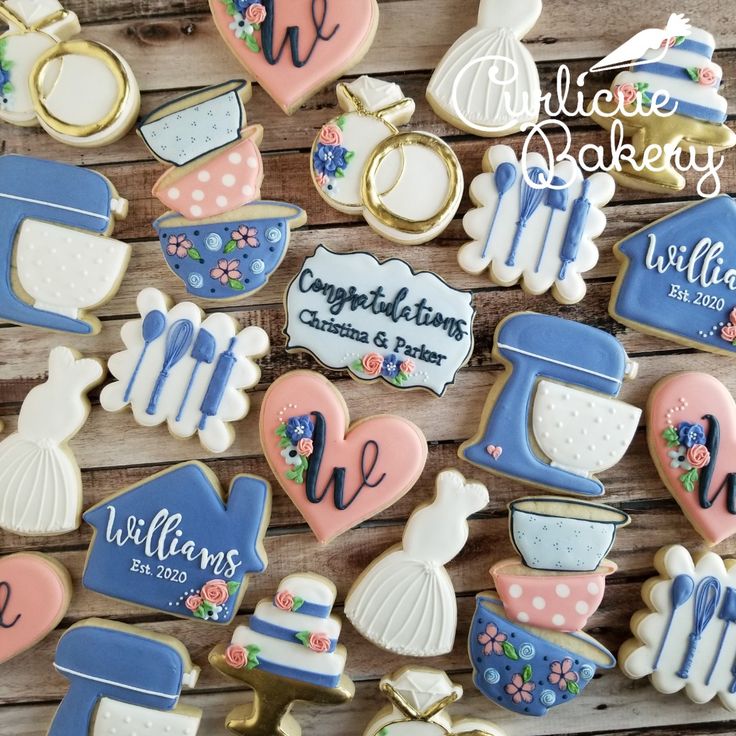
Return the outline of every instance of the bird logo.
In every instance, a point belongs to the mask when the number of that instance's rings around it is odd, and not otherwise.
[[[648,28],[639,32],[590,68],[591,73],[646,65],[659,62],[665,55],[669,49],[678,39],[689,36],[692,30],[690,20],[682,14],[672,14],[669,18],[665,28]],[[648,51],[660,49],[660,53],[652,58],[643,58]]]

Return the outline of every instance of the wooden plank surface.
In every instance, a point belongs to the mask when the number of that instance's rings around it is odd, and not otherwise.
[[[432,497],[436,472],[451,465],[488,483],[490,506],[471,520],[469,544],[448,567],[458,595],[459,623],[456,646],[450,655],[426,663],[446,668],[467,691],[455,714],[483,716],[505,727],[509,735],[600,734],[704,735],[733,733],[732,715],[714,703],[696,707],[683,696],[661,696],[647,682],[631,682],[616,670],[596,678],[580,699],[534,722],[493,707],[473,687],[464,642],[476,592],[490,586],[489,565],[512,552],[507,533],[506,504],[528,491],[520,484],[485,475],[457,459],[457,446],[475,430],[486,393],[500,373],[491,358],[492,334],[499,320],[514,310],[533,309],[586,322],[614,333],[641,367],[639,378],[625,387],[623,398],[642,407],[654,382],[667,373],[694,368],[712,373],[736,394],[736,373],[728,359],[700,353],[626,329],[610,320],[606,311],[616,267],[610,248],[620,238],[696,197],[694,175],[683,192],[666,198],[619,189],[607,212],[610,224],[599,242],[602,258],[587,278],[590,290],[582,304],[562,308],[549,296],[529,297],[519,288],[502,289],[458,269],[456,249],[465,240],[460,218],[470,205],[466,195],[457,218],[440,238],[425,246],[403,247],[384,241],[357,219],[334,211],[317,195],[308,179],[308,151],[317,129],[337,110],[333,84],[318,94],[294,117],[285,117],[259,88],[247,108],[249,121],[264,124],[265,196],[295,202],[309,211],[309,226],[295,233],[287,258],[264,290],[227,310],[242,324],[259,324],[269,333],[273,345],[246,419],[236,425],[236,443],[220,457],[209,455],[196,440],[178,441],[163,428],[139,428],[127,411],[113,416],[101,409],[94,391],[91,417],[72,445],[81,466],[86,507],[174,462],[195,457],[206,461],[225,485],[239,471],[268,476],[274,488],[273,516],[266,543],[270,568],[252,581],[240,611],[242,617],[288,573],[307,568],[328,574],[338,585],[338,613],[353,579],[377,554],[398,541],[412,507]],[[319,545],[272,477],[259,448],[256,417],[266,385],[290,368],[316,366],[309,357],[284,353],[282,293],[304,259],[321,242],[338,251],[368,250],[381,259],[400,256],[418,270],[434,270],[455,286],[472,290],[477,311],[474,357],[444,398],[398,393],[382,386],[357,384],[341,374],[326,373],[342,390],[354,419],[388,409],[416,421],[431,442],[427,469],[411,493],[390,509],[326,547]],[[36,130],[2,126],[1,152],[30,154],[90,166],[105,174],[131,203],[131,214],[115,233],[134,244],[131,265],[117,297],[98,310],[104,330],[95,338],[66,337],[0,322],[0,417],[7,433],[15,428],[19,406],[29,389],[44,380],[48,350],[62,343],[103,359],[121,348],[118,328],[135,313],[135,294],[153,283],[178,299],[186,296],[182,285],[163,264],[151,223],[164,209],[149,191],[163,170],[133,133],[112,146],[87,151],[65,147]],[[201,736],[224,736],[227,710],[250,699],[206,664],[206,653],[232,630],[178,620],[83,590],[80,583],[90,528],[59,537],[21,537],[0,531],[0,553],[43,549],[68,567],[74,580],[74,600],[62,625],[40,645],[0,667],[0,736],[42,736],[66,687],[51,665],[58,638],[71,623],[95,614],[179,636],[203,670],[199,686],[182,701],[205,709]],[[127,57],[142,84],[144,113],[179,92],[243,75],[237,63],[222,46],[203,0],[67,0],[66,7],[80,14],[86,37],[109,43]],[[631,513],[634,523],[619,534],[612,556],[621,569],[610,581],[603,605],[591,620],[589,631],[614,651],[628,636],[628,618],[640,605],[639,586],[652,573],[651,559],[658,546],[680,540],[694,550],[704,546],[659,480],[647,450],[643,423],[625,460],[602,476],[607,488],[606,501]],[[381,25],[373,48],[351,74],[370,73],[398,82],[418,104],[412,127],[444,136],[459,155],[467,182],[478,172],[487,142],[458,132],[434,116],[423,97],[431,70],[454,38],[474,24],[478,0],[381,0]],[[525,40],[538,64],[544,89],[551,89],[559,63],[568,63],[574,77],[617,44],[671,11],[666,2],[546,0],[541,20]],[[354,702],[331,711],[302,705],[296,709],[306,735],[355,736],[383,704],[376,680],[407,660],[376,650],[345,623],[343,639],[349,650],[348,671],[358,684]],[[691,0],[685,9],[694,23],[715,32],[719,47],[715,60],[724,67],[725,93],[736,84],[736,31],[727,2]],[[604,143],[607,135],[581,117],[570,120],[576,151],[582,143]],[[725,192],[736,192],[736,169],[732,153],[720,173]],[[611,75],[586,80],[584,94],[607,84]],[[736,538],[716,549],[736,556]],[[502,140],[520,150],[524,138],[518,135]],[[728,114],[736,113],[736,96],[731,97]]]

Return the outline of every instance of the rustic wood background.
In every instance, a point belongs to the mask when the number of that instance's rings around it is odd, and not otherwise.
[[[455,713],[485,717],[505,726],[510,734],[733,734],[733,717],[716,702],[697,707],[683,695],[661,696],[646,681],[630,682],[616,670],[597,677],[582,697],[540,719],[523,719],[491,705],[472,686],[465,641],[475,593],[490,586],[490,563],[512,552],[506,526],[506,503],[526,492],[523,486],[489,476],[456,459],[457,445],[475,431],[486,394],[499,373],[490,356],[493,332],[500,318],[518,309],[532,309],[576,319],[613,332],[641,365],[639,379],[627,385],[621,397],[642,407],[654,382],[670,372],[694,368],[710,372],[736,392],[736,374],[726,358],[707,355],[625,329],[606,316],[616,266],[610,247],[621,237],[696,198],[693,175],[686,190],[667,199],[622,189],[607,210],[609,225],[599,244],[602,258],[588,278],[588,296],[579,306],[561,307],[550,296],[530,297],[518,288],[495,288],[483,277],[470,277],[458,268],[455,255],[464,238],[460,217],[470,205],[465,198],[458,216],[441,238],[424,246],[400,247],[375,236],[363,222],[330,209],[308,181],[308,152],[318,128],[336,112],[334,84],[289,118],[258,88],[247,108],[249,121],[263,124],[266,174],[263,197],[295,202],[308,210],[309,226],[295,233],[286,259],[265,289],[228,310],[243,324],[259,324],[271,334],[272,348],[248,418],[236,425],[237,440],[230,450],[217,458],[207,455],[197,440],[177,441],[164,429],[139,428],[127,412],[115,416],[102,411],[94,393],[92,416],[72,444],[83,473],[85,507],[173,462],[194,458],[205,459],[226,486],[236,472],[251,472],[270,478],[274,487],[273,516],[266,543],[270,563],[266,574],[253,578],[240,614],[245,614],[289,572],[312,569],[329,575],[339,588],[337,613],[354,578],[377,554],[400,539],[404,522],[414,506],[431,498],[436,471],[451,465],[488,483],[492,504],[472,521],[469,545],[449,567],[457,592],[460,622],[453,654],[425,663],[446,669],[467,691]],[[260,450],[256,421],[262,392],[275,377],[294,367],[317,368],[310,357],[284,353],[282,294],[303,260],[321,241],[336,250],[366,249],[380,259],[399,255],[417,270],[432,269],[454,285],[473,289],[477,311],[474,357],[442,399],[353,382],[343,374],[330,375],[344,394],[354,420],[381,409],[403,414],[421,426],[431,443],[426,472],[411,493],[380,516],[322,548],[273,479]],[[149,192],[162,169],[134,134],[107,148],[92,150],[67,148],[41,132],[1,125],[2,150],[95,166],[131,201],[130,217],[116,229],[116,235],[135,244],[131,265],[118,296],[98,311],[104,329],[94,338],[68,336],[0,323],[0,414],[7,432],[15,429],[18,410],[27,390],[45,379],[48,351],[60,343],[103,358],[120,349],[119,326],[136,314],[134,297],[143,286],[156,285],[180,300],[187,294],[164,264],[150,222],[164,210]],[[91,615],[107,617],[180,637],[204,671],[196,690],[182,701],[205,709],[201,736],[223,736],[225,713],[248,697],[206,664],[211,646],[228,638],[231,629],[174,619],[82,590],[80,580],[91,529],[86,526],[72,534],[48,538],[21,537],[0,532],[0,551],[44,550],[69,567],[75,582],[74,599],[62,626],[34,649],[0,666],[0,735],[42,736],[67,685],[52,668],[53,652],[64,628]],[[221,42],[203,0],[67,0],[66,6],[80,15],[85,36],[110,44],[129,60],[142,86],[144,112],[185,91],[243,75]],[[658,479],[641,428],[625,460],[604,475],[606,501],[631,512],[634,523],[620,533],[611,557],[621,566],[588,630],[614,651],[628,636],[628,618],[640,605],[640,583],[652,574],[652,556],[661,545],[682,541],[692,550],[703,545]],[[373,48],[352,74],[370,73],[397,82],[418,104],[412,127],[445,136],[459,155],[468,183],[478,172],[487,141],[461,134],[434,117],[423,97],[431,71],[451,42],[474,23],[478,0],[381,0],[381,22]],[[543,88],[549,89],[559,63],[567,62],[575,76],[639,29],[663,22],[673,8],[665,1],[546,0],[542,18],[525,40],[539,65]],[[296,706],[306,736],[360,736],[364,725],[384,703],[376,688],[379,677],[408,661],[375,649],[346,624],[342,640],[349,649],[348,671],[358,685],[353,704],[328,710]],[[690,0],[674,8],[716,34],[728,96],[736,76],[736,33],[731,4],[720,0]],[[572,121],[577,143],[604,142],[607,136],[587,119]],[[720,173],[724,192],[736,193],[736,170],[733,151]],[[721,553],[736,553],[736,538],[718,548]],[[524,138],[518,135],[507,140],[519,150]],[[732,128],[736,101],[729,106]]]

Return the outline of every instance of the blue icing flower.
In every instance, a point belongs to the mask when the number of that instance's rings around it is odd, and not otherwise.
[[[297,445],[300,440],[313,437],[314,425],[308,416],[304,415],[303,416],[291,417],[286,424],[286,434],[293,444]]]
[[[234,5],[237,10],[242,13],[245,13],[250,6],[260,2],[260,0],[234,0]]]
[[[10,82],[10,72],[6,69],[0,64],[0,91],[2,91],[6,85]]]
[[[706,437],[704,427],[700,424],[695,423],[691,424],[686,422],[681,422],[678,428],[678,435],[681,444],[688,448],[697,445],[703,445],[706,441]]]
[[[333,176],[338,169],[344,169],[347,164],[345,158],[347,151],[344,147],[333,145],[319,144],[313,158],[314,162],[314,167],[318,174],[323,174],[329,176]]]
[[[389,378],[394,378],[399,373],[401,360],[396,354],[388,354],[384,360],[381,369],[382,376]]]

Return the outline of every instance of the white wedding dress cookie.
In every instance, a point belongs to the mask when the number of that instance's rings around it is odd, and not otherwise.
[[[461,36],[451,47],[437,66],[427,89],[426,96],[436,114],[461,129],[480,136],[493,137],[506,135],[538,121],[541,93],[538,73],[533,57],[519,40],[533,28],[542,10],[542,0],[481,0],[477,25]]]
[[[78,354],[66,347],[55,347],[49,355],[48,381],[30,390],[20,409],[17,431],[0,443],[0,527],[21,534],[62,534],[79,527],[82,502],[82,491],[80,469],[67,443],[84,425],[91,409],[85,393],[101,381],[105,372],[101,363],[94,359],[80,359]]]
[[[464,547],[469,533],[467,517],[485,507],[489,500],[487,489],[482,484],[469,482],[456,470],[445,470],[438,475],[436,497],[432,503],[420,507],[413,512],[405,527],[402,545],[392,548],[375,560],[356,581],[346,599],[345,614],[359,632],[367,639],[383,649],[407,656],[428,657],[451,652],[456,632],[457,611],[454,587],[444,565],[450,562]]]

